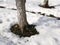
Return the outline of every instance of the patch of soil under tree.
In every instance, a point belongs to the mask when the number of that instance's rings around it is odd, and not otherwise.
[[[40,33],[36,31],[35,25],[29,25],[25,26],[23,33],[22,35],[20,28],[19,30],[19,26],[20,25],[16,24],[10,27],[12,28],[10,28],[11,32],[13,32],[15,34],[20,36],[21,37],[29,37],[36,34],[38,34]]]

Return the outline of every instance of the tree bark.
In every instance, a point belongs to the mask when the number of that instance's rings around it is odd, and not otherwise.
[[[49,0],[44,0],[44,6],[47,7],[49,6],[48,1]]]
[[[16,0],[17,12],[18,17],[18,21],[19,27],[22,33],[23,33],[24,29],[25,26],[29,24],[27,22],[26,15],[25,4],[26,0]]]

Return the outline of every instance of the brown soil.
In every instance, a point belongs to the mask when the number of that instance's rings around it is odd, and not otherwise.
[[[36,31],[35,25],[31,25],[25,26],[23,34],[21,32],[19,28],[19,26],[20,25],[16,24],[12,26],[11,26],[10,30],[12,30],[10,31],[17,35],[19,35],[21,37],[29,37],[36,34],[38,34],[40,33]]]

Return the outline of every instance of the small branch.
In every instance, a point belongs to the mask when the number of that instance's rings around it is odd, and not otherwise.
[[[12,10],[16,10],[18,9],[12,8],[7,8],[3,6],[0,6],[0,8],[3,8]]]
[[[35,14],[36,14],[36,13],[44,16],[56,18],[58,20],[60,20],[60,17],[57,17],[52,14],[46,15],[46,13],[38,12],[31,11],[25,11],[28,12]],[[12,10],[16,10],[18,9],[12,8],[6,8]],[[1,8],[5,8],[7,7],[1,6],[0,7]]]
[[[0,8],[6,8],[4,6],[0,6]]]
[[[37,12],[31,11],[26,11],[28,12],[36,14],[36,13],[44,16],[55,18],[58,20],[60,20],[60,17],[57,17],[52,14],[46,15],[46,13]]]

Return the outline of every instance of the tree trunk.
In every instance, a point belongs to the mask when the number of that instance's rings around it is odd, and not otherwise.
[[[44,7],[48,7],[49,5],[48,4],[48,0],[44,0]]]
[[[16,0],[17,11],[18,19],[19,29],[20,27],[22,34],[24,30],[24,28],[28,23],[27,22],[26,15],[25,4],[26,0]]]
[[[44,0],[43,4],[39,5],[40,7],[47,8],[56,8],[53,6],[49,6],[49,0]]]

